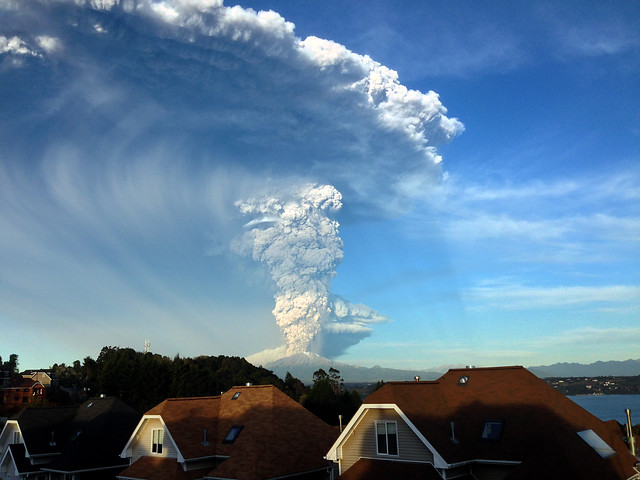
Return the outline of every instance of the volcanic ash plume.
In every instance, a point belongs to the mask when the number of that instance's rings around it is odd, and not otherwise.
[[[330,280],[336,275],[336,267],[343,260],[342,244],[338,231],[339,223],[330,217],[331,213],[337,212],[342,206],[342,195],[334,187],[327,185],[305,185],[282,197],[266,196],[237,203],[242,213],[255,218],[245,225],[249,229],[245,234],[241,243],[246,254],[250,254],[253,259],[267,265],[277,288],[273,313],[286,338],[286,355],[308,351],[311,343],[331,316],[331,303],[329,299]]]

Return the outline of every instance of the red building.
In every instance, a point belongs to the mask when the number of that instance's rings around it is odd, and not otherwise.
[[[46,398],[46,387],[39,381],[28,378],[19,378],[12,381],[1,390],[1,396],[2,402],[5,409],[21,408],[31,404],[42,404]]]

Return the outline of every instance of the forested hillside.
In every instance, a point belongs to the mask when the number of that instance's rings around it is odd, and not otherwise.
[[[71,366],[55,364],[52,368],[62,389],[57,398],[51,398],[51,402],[62,403],[67,392],[81,396],[94,396],[102,394],[119,397],[125,402],[143,412],[167,398],[177,397],[218,395],[235,385],[254,384],[272,384],[297,400],[305,389],[301,382],[288,375],[286,383],[269,370],[252,365],[243,358],[223,356],[202,356],[194,358],[185,358],[178,356],[171,358],[157,354],[138,352],[131,348],[104,347],[96,360],[86,356],[83,362],[75,361]]]
[[[133,349],[107,346],[102,349],[96,360],[88,356],[81,362],[77,359],[72,365],[54,364],[50,369],[57,382],[48,391],[46,400],[30,406],[62,405],[79,402],[89,397],[102,395],[115,396],[143,413],[167,398],[183,397],[216,396],[235,386],[250,383],[256,385],[274,385],[328,423],[336,425],[341,415],[344,422],[348,421],[361,404],[361,397],[356,390],[350,391],[345,388],[339,370],[332,368],[326,373],[322,368],[315,372],[312,386],[307,386],[289,373],[282,379],[266,368],[256,367],[241,357],[215,356],[200,356],[195,358],[169,357],[151,353],[138,352]],[[12,354],[10,362],[0,363],[13,377],[18,378],[18,354]]]

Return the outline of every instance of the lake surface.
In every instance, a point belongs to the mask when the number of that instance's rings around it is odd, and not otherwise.
[[[573,401],[600,419],[605,421],[614,419],[625,425],[626,421],[625,409],[631,409],[631,421],[632,425],[640,424],[640,395],[593,395],[591,396],[567,396]]]

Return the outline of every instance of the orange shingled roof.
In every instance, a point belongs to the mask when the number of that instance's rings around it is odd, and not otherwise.
[[[632,468],[637,460],[627,451],[619,425],[615,422],[603,422],[522,367],[498,367],[492,368],[453,369],[434,382],[390,382],[366,398],[365,404],[395,403],[414,425],[448,463],[452,463],[477,459],[522,461],[517,478],[528,478],[528,468],[535,466],[545,473],[544,478],[551,478],[548,466],[553,464],[559,469],[570,468],[570,472],[580,471],[584,478],[627,478],[636,473]],[[577,431],[592,430],[618,453],[604,460],[578,436]],[[482,440],[481,435],[485,420],[502,420],[504,424],[501,438],[496,441]],[[456,442],[452,441],[451,422],[454,422]],[[460,382],[461,377],[467,377],[467,382]],[[536,457],[536,462],[527,460]]]
[[[265,479],[326,468],[328,464],[323,457],[338,435],[337,430],[324,422],[272,385],[235,387],[220,396],[212,397],[167,399],[149,411],[145,415],[160,415],[182,455],[186,460],[210,456],[229,457],[207,474],[206,478]],[[223,443],[224,438],[235,424],[243,427],[236,440],[230,444]],[[126,477],[132,468],[139,474],[138,464],[142,458],[120,476]],[[204,428],[207,432],[208,447],[203,445]],[[150,467],[149,460],[145,460],[140,469]],[[172,480],[183,477],[171,476]],[[179,465],[174,458],[172,463]],[[237,399],[232,398],[239,392]]]

